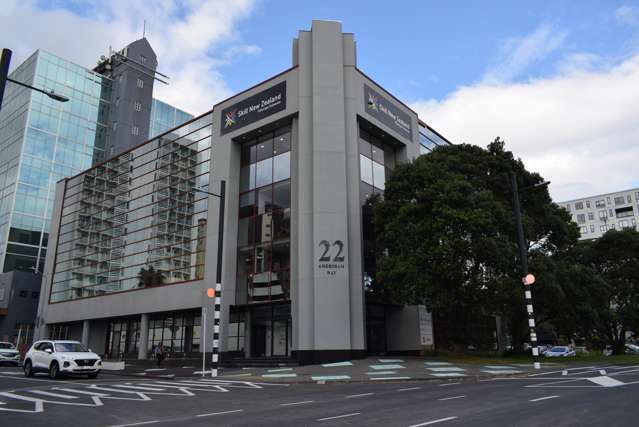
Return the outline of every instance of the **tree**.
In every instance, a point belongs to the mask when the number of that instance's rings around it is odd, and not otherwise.
[[[142,288],[155,286],[163,284],[165,278],[161,271],[154,270],[153,266],[149,266],[147,270],[142,266],[138,275],[138,279],[139,281],[138,286]]]
[[[577,259],[580,263],[594,272],[597,283],[597,289],[590,291],[599,298],[591,298],[592,308],[597,311],[596,322],[593,328],[602,340],[612,344],[614,354],[623,354],[625,350],[625,341],[626,331],[639,331],[639,231],[627,228],[619,231],[611,230],[607,232],[598,240],[581,244],[578,249]]]
[[[540,175],[526,170],[522,162],[504,149],[504,142],[497,138],[487,149],[465,144],[439,147],[431,153],[396,167],[386,184],[383,199],[373,208],[378,251],[376,279],[397,303],[426,304],[430,309],[451,319],[455,337],[460,344],[468,344],[465,325],[478,315],[500,315],[507,318],[513,339],[520,344],[524,340],[526,316],[518,257],[515,223],[509,174],[514,173],[521,189],[544,182]],[[576,242],[579,231],[567,212],[551,201],[545,187],[521,193],[525,234],[532,265],[536,258],[556,256]],[[543,274],[536,273],[539,280],[543,280]]]

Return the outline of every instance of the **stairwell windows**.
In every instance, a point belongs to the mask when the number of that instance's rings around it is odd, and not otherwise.
[[[144,87],[144,81],[142,79],[138,78],[137,81],[137,87],[141,89],[142,88]]]
[[[138,101],[137,100],[134,104],[134,107],[135,111],[141,111],[142,107],[142,104]]]

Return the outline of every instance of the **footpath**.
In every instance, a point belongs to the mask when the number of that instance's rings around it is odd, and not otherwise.
[[[301,366],[225,368],[219,370],[219,379],[237,380],[257,382],[320,383],[337,381],[350,382],[402,381],[417,380],[472,380],[508,376],[525,375],[551,369],[560,369],[565,365],[555,362],[542,362],[542,371],[534,370],[532,362],[507,364],[495,360],[489,364],[467,363],[454,363],[441,358],[401,357],[370,357],[365,359],[351,360],[326,364]],[[159,368],[152,360],[134,360],[119,366],[110,365],[118,369],[111,370],[107,361],[102,372],[104,375],[112,374],[138,377],[173,378],[210,376],[211,372],[202,370],[201,361],[187,359],[185,360],[166,360]]]

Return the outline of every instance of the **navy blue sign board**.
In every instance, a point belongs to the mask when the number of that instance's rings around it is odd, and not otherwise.
[[[239,102],[222,110],[221,115],[221,135],[234,131],[278,112],[286,109],[286,80],[280,83]]]
[[[411,119],[409,115],[395,106],[379,93],[364,83],[364,93],[365,111],[387,126],[408,139],[412,139],[412,130]]]

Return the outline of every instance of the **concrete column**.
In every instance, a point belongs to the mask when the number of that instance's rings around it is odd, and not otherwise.
[[[88,347],[89,345],[90,324],[90,320],[85,320],[83,321],[82,332],[82,336],[81,341],[84,346]]]
[[[138,355],[138,359],[147,359],[147,349],[149,326],[149,314],[142,314],[140,320],[139,342]]]

